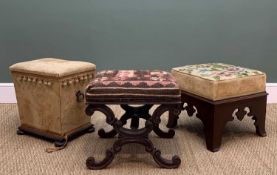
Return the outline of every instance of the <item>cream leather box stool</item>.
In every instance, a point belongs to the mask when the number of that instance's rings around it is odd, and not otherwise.
[[[265,122],[267,98],[267,93],[265,92],[266,76],[263,72],[237,66],[219,63],[212,63],[208,64],[190,65],[180,67],[172,68],[172,74],[176,79],[177,83],[182,91],[182,102],[188,105],[184,108],[190,117],[197,111],[196,115],[203,122],[207,148],[213,152],[218,151],[220,147],[223,130],[227,122],[233,120],[235,115],[241,121],[245,115],[250,116],[255,120],[254,124],[256,128],[256,133],[261,136],[266,136],[265,126]],[[175,120],[171,120],[168,125],[171,127],[175,126],[177,123],[176,117]],[[248,110],[245,109],[247,106]]]
[[[18,134],[28,134],[41,137],[50,140],[55,141],[55,146],[63,146],[67,140],[70,140],[86,132],[90,132],[94,131],[93,125],[90,123],[90,119],[84,113],[85,108],[84,97],[83,93],[85,88],[89,81],[95,77],[96,66],[92,63],[77,61],[72,61],[50,58],[45,58],[36,60],[23,62],[12,65],[10,68],[15,88],[16,96],[21,124],[18,128]]]

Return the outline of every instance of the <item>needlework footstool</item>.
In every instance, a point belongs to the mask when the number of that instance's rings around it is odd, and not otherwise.
[[[266,80],[266,74],[260,71],[227,64],[217,63],[211,63],[209,64],[189,65],[181,67],[172,68],[172,74],[176,79],[177,83],[182,91],[182,104],[186,103],[186,107],[184,107],[190,117],[197,111],[196,115],[203,122],[207,149],[213,152],[218,151],[220,147],[223,129],[228,121],[232,121],[236,117],[241,121],[245,115],[250,116],[255,120],[256,133],[261,136],[266,136],[265,126],[265,122],[267,98],[267,94],[265,90]],[[173,119],[169,123],[171,128],[177,125],[177,118]]]
[[[82,112],[85,110],[84,95],[85,86],[95,77],[95,72],[96,66],[92,63],[77,61],[73,61],[51,58],[45,58],[18,63],[10,66],[10,69],[14,83],[18,108],[21,124],[18,128],[17,134],[28,134],[41,137],[55,142],[55,146],[63,146],[67,140],[70,140],[78,136],[83,133],[92,132],[94,129],[88,117]]]
[[[171,129],[167,132],[160,129],[159,125],[161,121],[160,116],[169,110],[169,118],[173,115],[178,116],[181,110],[181,96],[180,91],[173,77],[167,72],[156,70],[151,71],[123,70],[105,70],[97,73],[96,79],[88,84],[85,95],[87,107],[86,110],[86,114],[90,116],[96,111],[102,112],[106,117],[106,122],[114,128],[112,130],[107,132],[102,129],[98,131],[99,136],[103,138],[108,138],[116,136],[118,133],[118,138],[114,143],[112,147],[106,151],[106,157],[100,161],[96,161],[93,157],[89,157],[86,162],[87,167],[90,169],[101,169],[107,167],[112,161],[123,145],[133,143],[137,143],[145,146],[145,150],[151,154],[158,165],[164,168],[176,168],[180,165],[181,161],[179,157],[175,155],[169,160],[162,158],[160,150],[156,149],[148,136],[152,129],[159,137],[166,138],[172,138],[175,133],[173,129]],[[125,114],[118,118],[108,105],[112,105],[110,104],[120,105],[123,110],[125,110]],[[146,119],[145,128],[139,128],[139,119]],[[154,104],[160,105],[154,110],[152,115],[148,112]],[[123,127],[129,118],[131,120],[130,129]],[[141,106],[134,106],[134,104],[139,105]]]

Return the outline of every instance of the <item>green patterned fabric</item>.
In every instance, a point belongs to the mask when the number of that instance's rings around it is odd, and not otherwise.
[[[227,64],[219,63],[208,63],[208,64],[188,65],[187,66],[172,68],[175,70],[179,72],[195,76],[214,81],[233,79],[251,76],[260,75],[264,74],[263,72],[256,70],[245,68]]]

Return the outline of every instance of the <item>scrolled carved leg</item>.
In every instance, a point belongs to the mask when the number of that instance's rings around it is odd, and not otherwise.
[[[100,161],[96,161],[94,157],[89,157],[86,162],[87,167],[90,169],[95,170],[102,169],[106,167],[110,164],[111,164],[116,154],[116,153],[120,152],[123,145],[130,143],[137,143],[142,138],[144,138],[151,132],[152,128],[152,124],[148,122],[147,121],[146,127],[148,127],[143,130],[142,128],[141,131],[142,132],[135,132],[134,130],[126,129],[122,127],[122,123],[121,121],[117,121],[113,126],[114,126],[114,128],[119,134],[118,140],[115,141],[112,147],[112,148],[106,150],[106,155],[104,159]]]
[[[113,125],[114,124],[116,120],[113,112],[108,106],[104,105],[94,104],[96,105],[89,104],[91,105],[88,105],[85,111],[88,116],[89,116],[93,115],[95,111],[98,111],[103,113],[106,117],[106,122],[111,125]],[[114,129],[108,132],[107,133],[104,129],[100,129],[98,132],[98,135],[102,138],[109,138],[114,137],[117,133]]]
[[[171,160],[166,159],[161,156],[161,151],[157,149],[153,146],[153,144],[149,139],[145,139],[143,143],[141,143],[145,146],[145,150],[150,153],[153,157],[153,158],[158,165],[163,168],[169,168],[167,169],[178,168],[180,166],[181,162],[180,156],[174,155]]]
[[[107,106],[103,104],[97,104],[93,105],[91,104],[89,105],[88,105],[85,111],[88,116],[91,116],[96,111],[102,112],[106,117],[106,122],[114,127],[114,128],[109,134],[113,131],[114,131],[116,135],[117,131],[113,130],[116,128],[116,123],[120,122],[121,125],[123,123],[119,121],[115,118],[113,111]],[[95,170],[104,168],[110,164],[114,158],[114,153],[113,149],[110,149],[106,151],[106,157],[101,161],[97,161],[93,158],[95,157],[90,157],[86,160],[86,164],[89,169],[91,169]],[[101,135],[105,137],[107,133],[103,130],[103,134],[101,130],[100,129],[98,133],[101,137]]]
[[[98,130],[98,133],[99,137],[104,138],[112,138],[116,136],[117,134],[117,132],[113,129],[110,131],[106,131],[102,128]]]
[[[161,156],[161,152],[159,149],[155,148],[152,142],[148,137],[148,135],[152,130],[154,128],[153,123],[149,120],[147,120],[146,123],[145,128],[141,129],[140,128],[140,132],[138,132],[131,130],[124,130],[120,131],[120,135],[124,136],[120,138],[117,143],[115,143],[113,148],[117,150],[120,150],[123,145],[131,143],[137,143],[145,146],[145,150],[150,153],[155,161],[160,167],[167,168],[178,168],[181,162],[181,159],[176,155],[173,156],[172,159],[166,159]]]
[[[175,128],[176,127],[178,122],[179,116],[174,114],[174,112],[170,111],[169,112],[169,117],[168,122],[166,126],[169,128]]]
[[[148,137],[149,134],[155,127],[160,121],[160,117],[164,112],[169,110],[174,113],[174,115],[178,114],[178,109],[176,105],[162,105],[154,112],[153,121],[149,118],[151,117],[148,111],[150,109],[150,105],[147,105],[147,107],[143,107],[138,111],[133,111],[136,115],[140,114],[146,119],[145,128],[137,129],[136,128],[132,129],[128,129],[123,127],[124,122],[127,117],[129,113],[125,115],[124,120],[117,120],[114,115],[110,108],[105,105],[89,105],[87,110],[90,115],[96,110],[101,112],[105,114],[107,123],[113,126],[114,130],[118,133],[118,140],[115,141],[112,147],[106,151],[106,155],[104,159],[100,161],[96,161],[94,157],[90,157],[86,160],[86,164],[88,168],[93,170],[102,169],[106,167],[111,164],[117,153],[121,151],[122,146],[131,143],[137,143],[145,146],[145,150],[151,154],[156,163],[160,166],[164,168],[176,168],[180,165],[181,161],[177,155],[173,156],[171,160],[166,159],[161,156],[161,151],[155,148],[153,144]],[[139,108],[133,108],[134,110]],[[161,108],[165,107],[165,109]],[[143,111],[143,113],[139,112]]]
[[[164,138],[171,138],[175,135],[175,131],[173,129],[169,129],[168,133],[160,129],[159,125],[161,121],[161,117],[164,112],[169,111],[172,115],[177,116],[180,114],[181,110],[181,108],[179,104],[175,105],[169,104],[163,104],[156,108],[152,116],[153,125],[153,130],[159,137]],[[176,121],[172,120],[174,121],[169,121],[174,123]]]
[[[92,170],[97,170],[105,168],[112,162],[115,156],[115,152],[111,149],[108,149],[106,152],[106,157],[101,161],[96,161],[94,157],[91,157],[87,158],[86,163],[87,168],[91,169]]]
[[[98,131],[98,135],[102,138],[112,138],[116,136],[117,135],[117,131],[114,129],[113,129],[110,131],[106,131],[102,128]],[[124,126],[126,124],[128,119],[129,119],[133,116],[131,116],[124,114],[120,119],[120,120]]]
[[[139,139],[132,138],[134,139],[126,138],[121,138],[115,142],[112,148],[106,150],[106,155],[104,159],[100,161],[96,161],[94,157],[90,157],[86,160],[86,164],[88,168],[93,170],[97,170],[105,168],[112,163],[113,159],[114,159],[116,154],[121,151],[122,146],[123,146],[130,143],[137,143],[145,146],[145,150],[151,154],[155,162],[161,167],[170,169],[179,167],[181,163],[181,159],[176,155],[173,156],[171,160],[163,158],[161,155],[161,151],[157,149],[154,147],[152,142],[147,138],[137,138]]]
[[[125,112],[121,118],[120,119],[120,120],[124,126],[126,124],[128,119],[131,119],[131,128],[133,129],[137,129],[139,126],[139,118],[149,119],[151,116],[150,117],[149,112],[150,108],[154,105],[147,105],[149,104],[142,106],[138,107],[134,107],[127,105],[120,105],[125,111]],[[114,128],[110,131],[105,131],[104,129],[100,129],[98,132],[98,135],[102,138],[111,138],[117,135],[117,133]]]

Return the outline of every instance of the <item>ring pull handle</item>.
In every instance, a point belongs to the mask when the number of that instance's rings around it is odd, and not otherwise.
[[[79,102],[83,102],[84,100],[84,92],[83,94],[80,90],[78,91],[77,91],[75,95],[76,95],[76,101]]]

